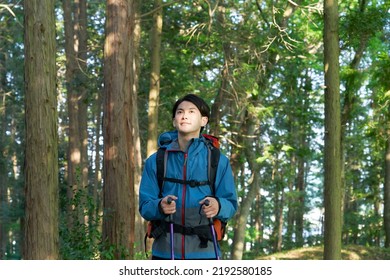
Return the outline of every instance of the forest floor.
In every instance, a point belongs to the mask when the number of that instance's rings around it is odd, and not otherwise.
[[[354,245],[343,246],[342,253],[342,260],[390,260],[390,249],[375,247],[369,247]],[[284,252],[276,253],[271,255],[259,257],[255,259],[264,260],[319,260],[323,259],[323,246],[317,246],[315,247],[301,248]]]

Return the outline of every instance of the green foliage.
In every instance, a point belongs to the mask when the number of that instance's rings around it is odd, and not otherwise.
[[[341,42],[342,40],[344,46],[350,46],[348,47],[359,48],[360,40],[365,37],[368,38],[373,37],[377,33],[382,31],[386,23],[388,16],[388,10],[385,6],[381,7],[369,6],[367,7],[351,10],[340,19],[341,23],[340,34]]]
[[[119,259],[123,260],[125,259],[129,259],[130,253],[129,255],[128,249],[123,246],[116,246],[112,244],[108,244],[108,242],[107,241],[103,241],[101,245],[101,249],[100,258],[104,260],[115,260]]]
[[[62,212],[60,219],[60,254],[62,259],[69,260],[85,260],[98,259],[100,258],[100,254],[109,255],[110,252],[104,252],[100,253],[101,231],[99,230],[102,217],[90,215],[96,211],[96,206],[94,201],[88,194],[87,189],[80,189],[74,191],[72,200],[67,201],[66,207]],[[85,217],[88,217],[88,222],[84,221]],[[72,209],[70,213],[65,209]]]

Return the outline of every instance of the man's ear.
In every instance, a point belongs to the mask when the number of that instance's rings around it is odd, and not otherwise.
[[[206,116],[202,116],[202,125],[201,126],[203,127],[207,125],[208,121],[208,117]]]

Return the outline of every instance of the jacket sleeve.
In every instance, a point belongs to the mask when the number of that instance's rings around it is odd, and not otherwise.
[[[218,199],[220,204],[220,210],[216,218],[226,221],[232,218],[235,214],[237,210],[238,206],[237,198],[237,194],[235,186],[233,174],[230,163],[227,157],[221,154],[221,155],[217,171],[215,189],[215,195]]]
[[[139,211],[141,215],[144,219],[149,221],[154,220],[159,220],[165,218],[165,214],[162,213],[159,209],[159,203],[161,199],[159,196],[159,189],[157,180],[156,169],[156,154],[154,154],[146,160],[140,184],[139,201]]]

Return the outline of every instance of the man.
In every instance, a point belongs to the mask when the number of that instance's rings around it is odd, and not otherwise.
[[[210,188],[209,175],[209,149],[206,138],[200,133],[209,121],[210,109],[206,102],[195,94],[189,94],[178,100],[175,104],[172,111],[173,125],[177,130],[161,134],[159,138],[159,145],[165,148],[165,179],[161,193],[158,185],[157,174],[156,152],[146,160],[140,187],[139,211],[143,218],[149,221],[158,221],[161,230],[153,243],[152,252],[152,259],[171,259],[172,249],[175,259],[217,259],[213,241],[210,236],[209,219],[218,219],[225,222],[233,217],[237,209],[237,198],[232,171],[228,158],[220,153],[214,188]],[[172,222],[174,226],[173,244],[171,244],[169,227]],[[220,248],[218,247],[217,252],[220,256]]]

